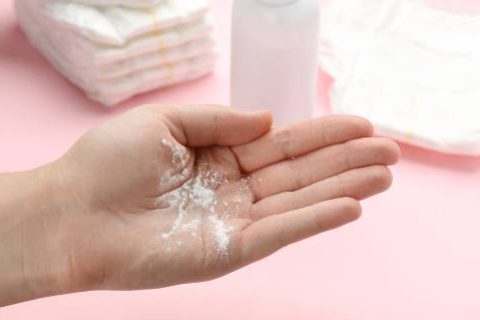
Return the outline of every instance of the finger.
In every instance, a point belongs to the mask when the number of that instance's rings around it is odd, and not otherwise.
[[[246,172],[251,172],[271,164],[287,159],[305,154],[320,148],[335,144],[342,143],[352,139],[371,136],[373,132],[372,126],[368,121],[358,117],[348,116],[328,116],[274,129],[263,137],[250,143],[235,147],[233,150],[236,154],[242,169]]]
[[[259,170],[250,175],[250,185],[256,201],[260,200],[279,193],[298,190],[313,184],[317,182],[350,170],[357,168],[375,165],[392,165],[398,161],[399,153],[399,149],[398,145],[389,139],[381,138],[362,138],[341,144],[330,146],[292,160],[287,160]]]
[[[262,200],[255,204],[252,209],[251,215],[254,220],[258,220],[271,215],[295,210],[314,205],[321,202],[338,198],[347,197],[359,200],[363,200],[388,189],[392,183],[392,175],[389,169],[384,166],[377,165],[363,168],[355,169],[322,181],[302,189],[295,192],[285,192]]]
[[[272,115],[268,112],[262,112],[248,113],[236,111],[231,108],[222,106],[204,105],[206,106],[185,106],[173,107],[166,109],[161,109],[167,120],[167,124],[175,138],[183,144],[194,147],[218,145],[223,146],[235,146],[241,144],[247,143],[265,134],[270,130],[272,123]]]
[[[320,203],[316,205],[282,214],[269,216],[252,224],[242,232],[242,237],[241,260],[242,264],[247,264],[263,258],[286,246],[325,231],[333,229],[355,220],[359,218],[361,211],[360,205],[357,201],[350,198],[342,198]]]

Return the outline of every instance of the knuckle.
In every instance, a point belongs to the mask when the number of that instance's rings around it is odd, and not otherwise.
[[[212,126],[213,126],[212,130],[212,134],[214,138],[214,141],[219,141],[221,137],[220,122],[220,118],[218,114],[215,114],[213,117]]]
[[[259,184],[259,182],[262,178],[258,176],[254,173],[247,179],[246,180],[247,188],[251,194],[253,199],[252,200],[254,204],[256,202],[263,198]]]
[[[273,132],[273,139],[275,143],[279,148],[285,157],[286,158],[292,158],[294,155],[292,151],[292,132],[290,128],[280,128],[282,129],[278,129]]]
[[[338,175],[336,176],[335,177],[336,181],[335,182],[336,188],[334,189],[338,190],[338,194],[341,196],[351,196],[352,194],[350,187],[349,179],[347,179],[346,175]]]
[[[352,155],[355,154],[356,147],[354,141],[352,141],[342,144],[341,151],[340,149],[338,160],[339,158],[341,162],[345,169],[346,168],[351,168],[353,167],[352,160]]]
[[[290,180],[288,191],[295,191],[300,189],[309,184],[306,180],[304,176],[298,172],[298,167],[294,161],[288,161],[287,163],[289,180]]]

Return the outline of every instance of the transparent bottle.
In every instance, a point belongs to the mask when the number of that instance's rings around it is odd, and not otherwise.
[[[246,111],[253,111],[261,109],[269,109],[273,111],[275,122],[280,123],[287,123],[312,117],[316,103],[317,83],[317,56],[319,24],[319,5],[318,0],[235,0],[233,9],[232,28],[231,105]]]

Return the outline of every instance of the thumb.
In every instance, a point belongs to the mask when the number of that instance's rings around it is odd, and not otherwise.
[[[168,108],[164,113],[168,120],[167,123],[172,134],[177,140],[185,145],[196,147],[216,145],[225,146],[234,146],[250,142],[260,137],[269,131],[272,125],[272,116],[270,112],[263,111],[251,113],[237,111],[229,107],[209,105],[185,106]]]

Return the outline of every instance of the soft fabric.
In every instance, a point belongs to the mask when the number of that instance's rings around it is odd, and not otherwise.
[[[77,32],[83,34],[92,41],[107,44],[118,45],[122,45],[132,38],[153,32],[157,32],[166,28],[183,24],[204,16],[208,11],[208,3],[204,0],[166,0],[158,5],[142,9],[140,8],[130,8],[119,6],[100,7],[84,5],[68,1],[55,1],[44,4],[44,7],[47,13],[54,19],[65,24]],[[27,1],[36,1],[34,0],[24,0]]]
[[[140,8],[149,7],[153,6],[158,5],[166,1],[167,0],[71,0],[71,2],[75,2],[90,5],[103,7],[108,6],[116,5],[120,5],[133,8]]]
[[[380,133],[405,142],[447,153],[466,155],[480,155],[480,15],[446,11],[430,7],[420,0],[334,0],[324,8],[321,26],[321,66],[335,79],[331,91],[331,103],[334,112],[363,116],[372,121]]]
[[[66,25],[61,16],[53,16],[49,8],[57,2],[40,2],[33,0],[17,0],[16,5],[18,18],[21,26],[33,45],[68,79],[86,91],[88,96],[106,105],[114,105],[139,93],[201,77],[211,72],[214,66],[215,54],[211,23],[206,11],[201,15],[191,15],[186,11],[180,19],[158,16],[155,21],[166,27],[148,31],[135,31],[138,35],[121,44],[107,44],[98,37],[91,37],[81,30],[81,23],[76,25]],[[175,1],[163,1],[171,4]],[[123,10],[124,8],[117,7],[114,9]],[[91,10],[99,10],[96,6]]]

